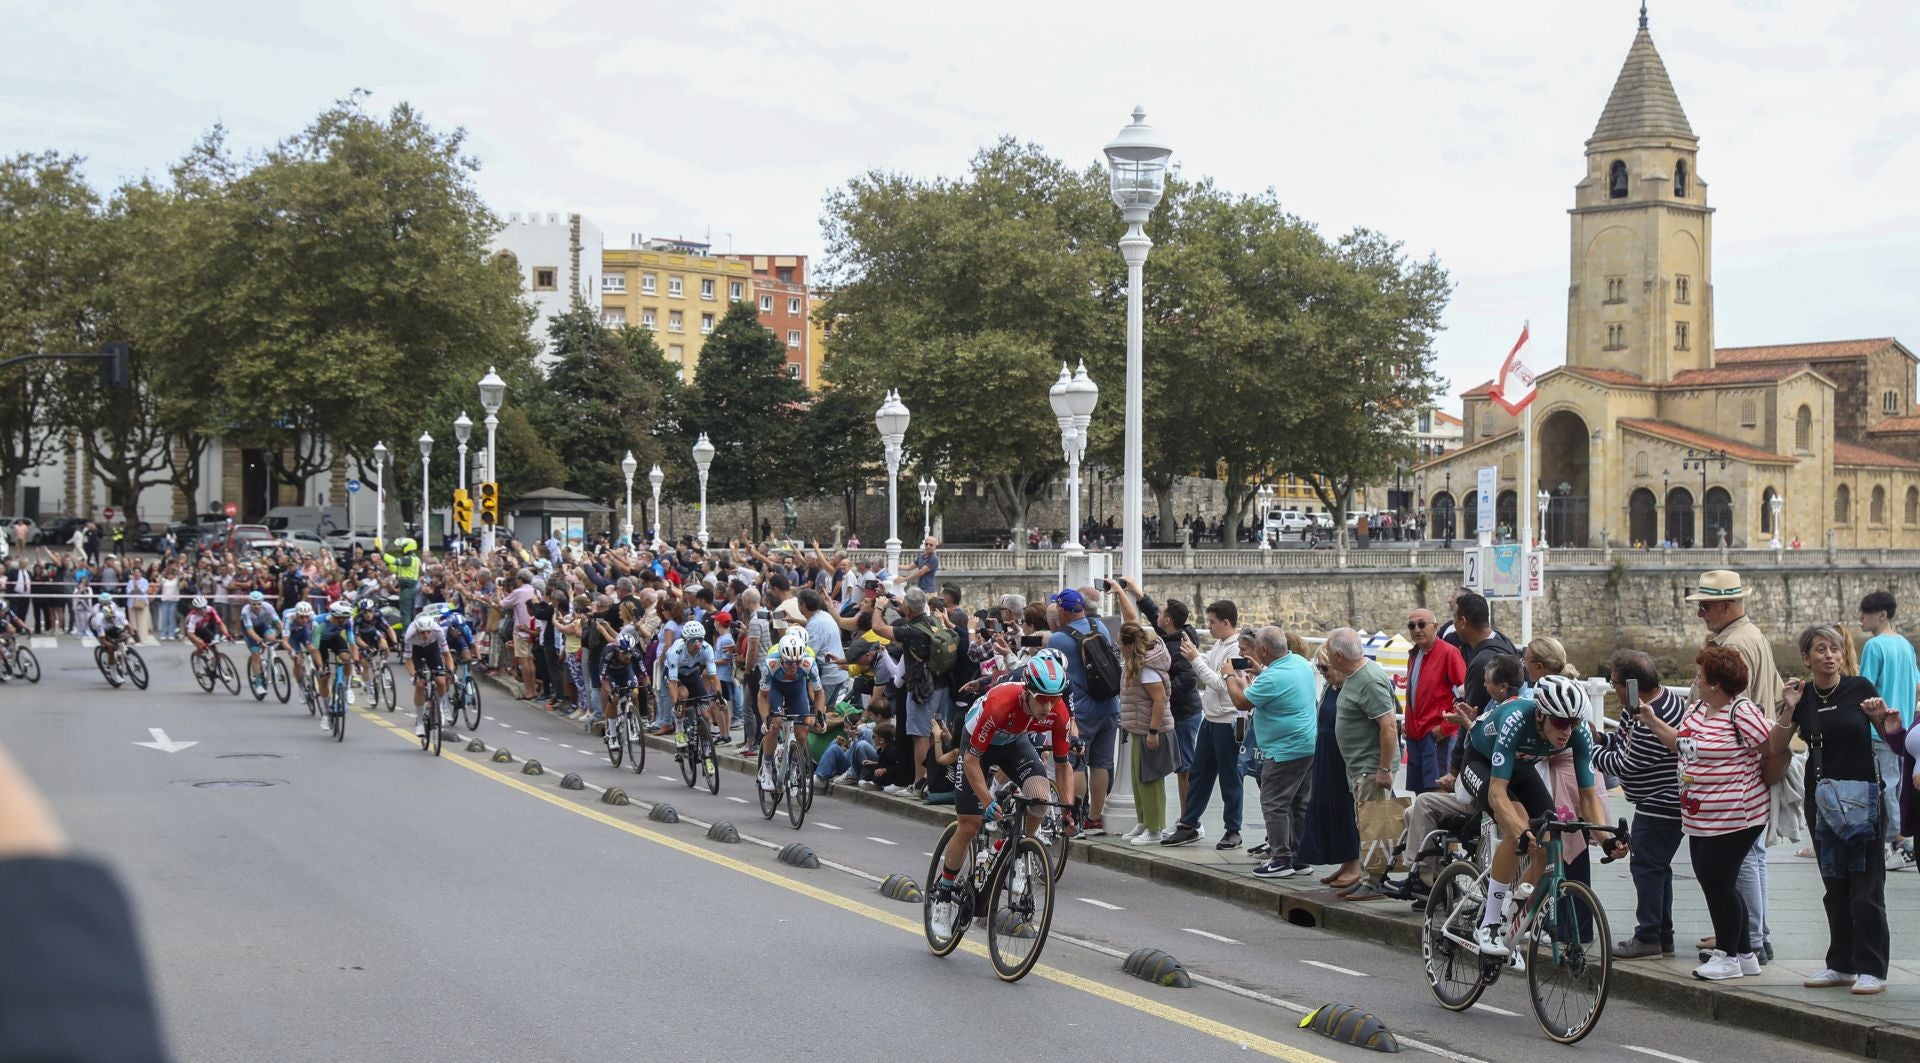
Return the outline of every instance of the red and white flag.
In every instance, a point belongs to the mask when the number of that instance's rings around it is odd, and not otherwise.
[[[1528,324],[1523,324],[1522,332],[1505,360],[1490,396],[1510,414],[1519,415],[1536,397],[1535,375],[1521,359],[1520,354],[1529,337]]]

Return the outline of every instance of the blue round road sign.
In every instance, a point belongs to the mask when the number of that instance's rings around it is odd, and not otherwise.
[[[357,493],[361,488],[361,482],[357,479],[349,479],[346,483],[346,490],[350,493]]]

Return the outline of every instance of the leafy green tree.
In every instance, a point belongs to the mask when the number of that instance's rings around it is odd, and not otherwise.
[[[685,404],[682,434],[696,438],[704,431],[716,452],[709,471],[708,500],[713,503],[748,501],[752,526],[759,527],[759,501],[799,492],[804,480],[797,474],[807,456],[800,446],[803,405],[809,400],[806,388],[787,374],[785,348],[779,337],[759,323],[756,309],[746,301],[733,302],[701,349],[693,388]]]
[[[863,497],[865,485],[884,473],[881,451],[873,420],[874,408],[852,389],[830,385],[814,396],[801,419],[799,453],[805,457],[804,467],[798,471],[803,490],[811,494],[833,494],[843,499],[846,529],[858,527],[858,500]]]

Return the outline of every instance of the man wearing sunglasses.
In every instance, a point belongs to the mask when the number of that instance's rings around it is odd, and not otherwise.
[[[1446,718],[1456,702],[1455,689],[1465,684],[1466,664],[1458,648],[1440,639],[1438,622],[1434,612],[1420,607],[1409,614],[1407,636],[1412,645],[1408,656],[1406,701],[1407,789],[1417,794],[1436,788],[1435,780],[1446,773],[1457,728]]]

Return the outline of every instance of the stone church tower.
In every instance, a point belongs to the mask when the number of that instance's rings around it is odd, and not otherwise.
[[[1711,209],[1696,166],[1698,143],[1651,37],[1643,7],[1638,31],[1586,149],[1587,174],[1577,186],[1571,215],[1571,261],[1568,303],[1568,366],[1623,371],[1650,383],[1667,383],[1681,372],[1714,366],[1711,270]]]

